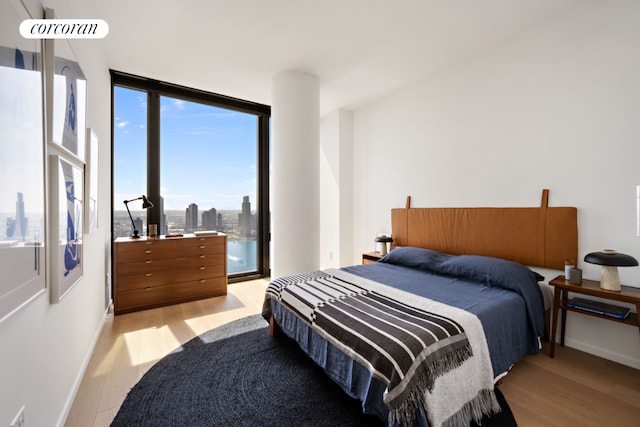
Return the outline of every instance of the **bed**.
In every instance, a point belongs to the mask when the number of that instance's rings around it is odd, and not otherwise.
[[[394,249],[376,263],[303,273],[274,279],[267,287],[262,315],[272,323],[272,333],[278,330],[290,337],[349,395],[362,401],[363,412],[374,414],[390,426],[446,426],[467,425],[500,410],[493,387],[524,355],[538,353],[545,328],[545,303],[538,283],[545,279],[527,266],[563,269],[565,259],[577,259],[577,209],[573,207],[548,207],[548,190],[543,190],[541,206],[534,208],[412,208],[408,197],[406,208],[391,211]]]

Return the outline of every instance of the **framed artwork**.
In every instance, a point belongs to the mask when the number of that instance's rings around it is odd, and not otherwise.
[[[53,90],[51,125],[51,142],[84,163],[85,159],[86,109],[87,82],[69,42],[65,39],[48,39],[46,42],[49,50],[53,45],[53,80],[52,84]],[[47,18],[55,18],[52,9],[46,9],[45,14]]]
[[[99,140],[93,129],[88,128],[86,138],[86,160],[85,167],[85,232],[88,234],[96,230],[98,226],[98,151]]]
[[[45,236],[45,157],[42,70],[42,50],[40,41],[22,38],[17,30],[21,21],[32,18],[19,0],[0,1],[0,87],[0,146],[2,150],[0,157],[0,275],[0,323],[45,291]],[[16,31],[4,31],[12,28]]]
[[[83,195],[84,173],[83,169],[59,155],[50,155],[50,162],[50,242],[51,302],[57,304],[82,277],[83,273],[82,245],[84,209],[83,204]]]

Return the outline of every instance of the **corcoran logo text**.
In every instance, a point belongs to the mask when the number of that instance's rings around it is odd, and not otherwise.
[[[103,19],[26,19],[20,25],[19,30],[22,37],[29,39],[98,39],[103,38],[109,33],[109,25]]]

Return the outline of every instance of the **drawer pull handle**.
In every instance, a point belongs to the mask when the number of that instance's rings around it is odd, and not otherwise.
[[[152,273],[146,273],[145,276],[147,277],[151,277],[152,275]]]
[[[152,263],[152,260],[146,260],[145,263],[148,264]]]
[[[207,281],[205,279],[201,279],[200,282],[200,283],[204,283]]]
[[[200,255],[199,258],[204,259],[205,257],[205,255]]]
[[[200,245],[200,249],[204,249],[207,247],[204,245]]]
[[[150,241],[145,242],[146,245],[150,245],[153,243]]]
[[[205,241],[206,239],[202,237],[201,236],[200,241]]]
[[[146,255],[147,254],[149,254],[153,251],[150,249],[149,249],[145,250]]]
[[[201,265],[200,270],[205,270],[206,268],[206,266],[202,266]]]
[[[149,291],[153,288],[151,287],[147,287],[146,286],[145,291]]]

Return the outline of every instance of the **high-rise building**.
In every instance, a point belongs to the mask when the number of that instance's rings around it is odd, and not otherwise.
[[[212,208],[202,213],[202,228],[205,230],[217,230],[217,219],[218,217],[216,208]]]
[[[217,223],[216,230],[224,230],[224,226],[222,214],[218,212],[217,217]]]
[[[185,225],[185,232],[192,232],[198,230],[198,205],[192,202],[186,210]]]
[[[25,214],[24,202],[23,197],[23,193],[19,192],[17,193],[16,210],[15,233],[16,238],[20,239],[20,241],[25,241],[27,232],[27,227],[28,223]]]
[[[244,238],[251,237],[255,229],[255,222],[254,215],[251,214],[251,205],[249,200],[249,196],[243,196],[242,211],[238,215],[238,228],[239,236]]]
[[[165,235],[168,234],[167,222],[167,218],[165,213],[164,210],[164,198],[160,196],[160,200],[157,206],[159,210],[160,214],[159,219],[158,233],[161,235]]]

